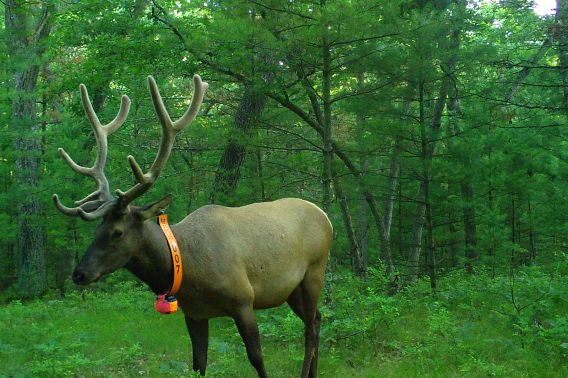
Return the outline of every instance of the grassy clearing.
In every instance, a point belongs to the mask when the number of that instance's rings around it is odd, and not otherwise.
[[[371,275],[365,283],[345,274],[336,275],[333,308],[323,307],[324,321],[321,336],[320,375],[324,377],[563,377],[568,376],[568,323],[566,316],[568,310],[567,277],[559,272],[546,274],[529,267],[515,277],[516,304],[511,301],[511,280],[505,277],[491,278],[485,274],[474,276],[449,276],[441,280],[438,295],[432,296],[426,283],[419,282],[390,297],[383,294],[384,283],[380,275]],[[182,315],[161,316],[152,309],[153,297],[145,288],[133,282],[116,285],[112,292],[100,290],[73,291],[64,298],[5,305],[0,309],[0,376],[12,377],[134,377],[145,376],[176,377],[193,375],[190,363],[191,347]],[[259,311],[258,316],[267,368],[272,377],[299,376],[303,352],[302,326],[300,322],[286,306],[276,309]],[[221,318],[211,320],[208,377],[255,377],[254,371],[247,360],[244,348],[232,320]]]

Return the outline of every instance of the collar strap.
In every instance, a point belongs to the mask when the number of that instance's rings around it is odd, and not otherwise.
[[[172,295],[176,294],[178,292],[181,285],[183,269],[181,256],[179,248],[178,243],[168,223],[168,214],[160,214],[158,217],[158,223],[162,230],[167,240],[169,248],[171,255],[173,266],[173,283],[171,288],[167,294]]]

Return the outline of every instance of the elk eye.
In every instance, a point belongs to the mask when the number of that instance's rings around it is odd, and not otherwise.
[[[123,232],[120,230],[115,230],[112,234],[112,238],[115,239],[116,239],[122,236]]]

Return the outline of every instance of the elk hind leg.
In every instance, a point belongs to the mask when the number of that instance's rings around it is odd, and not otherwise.
[[[305,378],[317,376],[317,364],[318,354],[319,334],[321,314],[317,309],[317,303],[321,289],[318,281],[312,282],[309,280],[304,279],[300,285],[295,289],[288,299],[288,303],[297,316],[301,318],[304,323],[305,327],[304,333],[305,337],[305,354],[301,377]]]
[[[314,321],[314,327],[315,331],[314,338],[314,349],[313,358],[311,359],[311,363],[309,373],[309,378],[313,378],[317,377],[318,361],[319,339],[321,319],[321,315],[320,311],[316,309]]]

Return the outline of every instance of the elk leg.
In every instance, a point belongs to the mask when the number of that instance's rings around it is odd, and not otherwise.
[[[205,375],[207,361],[208,339],[208,319],[200,320],[192,319],[186,316],[185,318],[187,329],[188,329],[192,344],[193,364],[193,371],[199,371],[201,375]]]
[[[288,298],[287,301],[290,307],[297,316],[305,323],[305,318],[304,313],[302,293],[301,290],[302,290],[300,286],[297,286]]]
[[[233,316],[239,332],[244,342],[249,360],[257,372],[260,378],[265,378],[267,375],[264,366],[260,341],[260,337],[255,315],[251,305],[239,309]]]
[[[307,377],[306,367],[307,365],[311,371],[311,365],[310,363],[311,355],[310,351],[311,347],[308,341],[308,325],[306,319],[304,305],[304,300],[301,286],[298,286],[287,299],[288,304],[295,314],[301,319],[304,324],[305,328],[304,332],[305,340],[305,350],[303,368],[301,377]]]
[[[309,378],[313,378],[317,377],[318,361],[319,338],[321,318],[321,314],[319,310],[316,309],[316,312],[314,322],[315,333],[314,338],[314,354],[311,363],[309,373]]]
[[[305,354],[301,378],[317,377],[317,364],[320,323],[321,315],[317,308],[317,299],[320,295],[310,295],[310,290],[303,289],[302,286],[298,286],[289,297],[287,301],[294,313],[304,322],[305,328],[304,332],[305,336]]]

